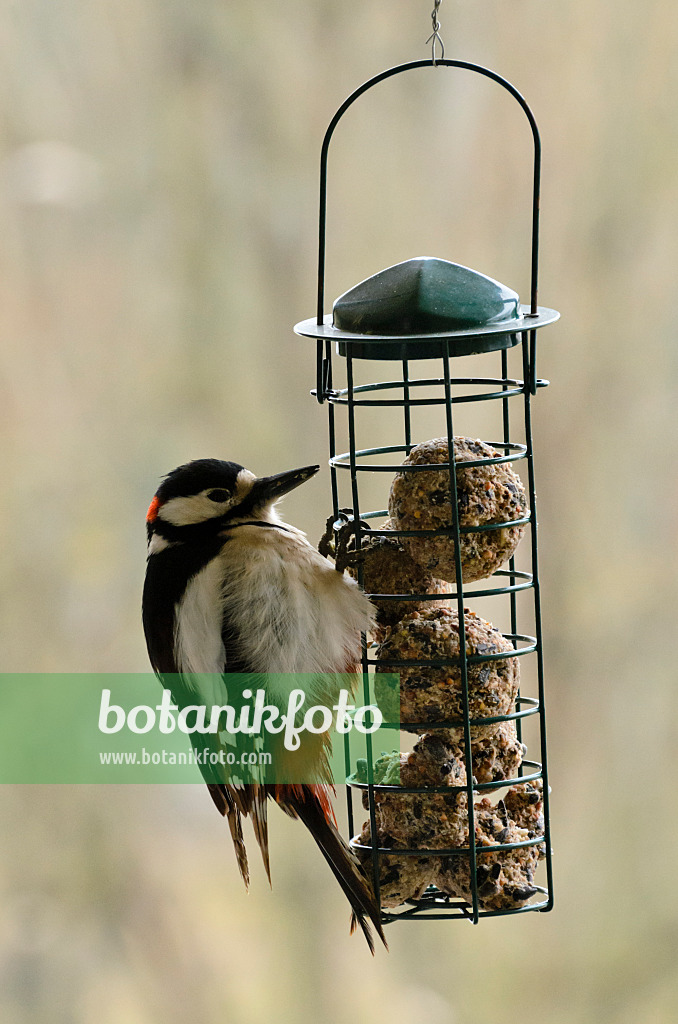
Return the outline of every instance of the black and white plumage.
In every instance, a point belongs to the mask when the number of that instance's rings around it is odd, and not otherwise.
[[[149,656],[156,674],[179,673],[190,685],[191,674],[256,673],[306,673],[329,674],[354,672],[360,660],[360,634],[372,625],[374,608],[353,580],[338,572],[308,541],[302,532],[280,521],[274,506],[279,498],[317,473],[317,465],[261,479],[236,463],[207,459],[184,464],[166,476],[152,501],[147,516],[148,558],[143,600],[143,620]],[[267,826],[267,800],[272,797],[288,815],[301,818],[314,837],[351,904],[355,916],[373,949],[368,917],[383,940],[379,910],[361,867],[337,831],[327,781],[312,785],[252,784],[241,786],[214,782],[205,774],[214,803],[228,821],[242,877],[249,884],[249,871],[240,818],[249,814],[270,879]],[[316,759],[320,779],[326,754],[324,736],[319,736],[312,756]],[[287,693],[268,693],[273,702],[286,703]],[[323,702],[332,707],[338,697],[325,692]]]

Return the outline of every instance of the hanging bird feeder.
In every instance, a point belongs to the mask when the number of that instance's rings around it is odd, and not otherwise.
[[[456,917],[477,922],[481,917],[552,909],[552,899],[543,671],[531,409],[533,396],[549,382],[536,377],[537,330],[558,319],[558,312],[537,305],[540,139],[533,113],[517,90],[497,73],[475,64],[436,56],[437,30],[434,20],[433,57],[388,69],[362,85],[340,106],[325,134],[321,158],[317,316],[296,325],[295,333],[317,340],[317,402],[328,405],[332,508],[326,544],[340,570],[348,566],[377,606],[379,623],[375,636],[364,637],[362,663],[365,704],[375,688],[381,709],[390,705],[386,673],[400,673],[400,691],[394,695],[392,729],[406,732],[407,754],[373,751],[368,735],[367,760],[358,764],[346,742],[348,821],[354,850],[370,873],[386,921]],[[344,114],[361,95],[393,76],[432,66],[483,75],[510,93],[527,117],[534,141],[530,291],[526,305],[513,290],[476,271],[442,258],[414,258],[383,270],[344,293],[325,315],[326,201],[330,139]],[[499,428],[488,440],[454,435],[458,407],[466,405],[465,416],[490,402]],[[363,418],[395,416],[399,424],[390,444],[363,443]],[[391,484],[387,508],[367,510],[361,496],[367,482]],[[496,353],[496,376],[474,376],[472,360],[479,354]],[[363,384],[358,379],[365,359],[385,364],[385,379]],[[418,436],[417,425],[423,410],[440,418],[436,437]],[[360,832],[356,826],[354,802],[360,797],[369,817]],[[346,423],[348,452],[337,452],[337,433]],[[513,348],[520,354],[518,374],[508,374]],[[346,384],[336,384],[336,351]],[[425,377],[411,363],[427,360]],[[456,360],[463,360],[463,375],[456,375]],[[481,600],[484,618],[472,610]]]

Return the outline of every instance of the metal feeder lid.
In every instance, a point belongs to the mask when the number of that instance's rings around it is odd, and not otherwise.
[[[467,267],[432,257],[422,257],[408,260],[385,269],[352,288],[335,301],[333,308],[333,324],[341,330],[360,334],[406,336],[462,330],[520,318],[519,297],[515,292],[496,281]]]
[[[463,355],[509,348],[518,343],[520,331],[532,330],[559,319],[556,311],[540,307],[535,314],[520,304],[518,295],[510,288],[470,268],[434,257],[418,257],[385,269],[354,286],[335,301],[332,317],[325,317],[322,325],[311,319],[295,325],[295,332],[305,336],[336,340],[340,355],[347,355],[349,346],[352,357],[374,359],[429,358],[441,355],[449,340],[449,355]]]

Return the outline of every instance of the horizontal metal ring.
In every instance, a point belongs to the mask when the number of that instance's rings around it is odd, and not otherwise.
[[[487,532],[515,527],[532,523],[532,513],[517,519],[466,527],[459,527],[460,534]],[[384,531],[382,535],[397,537],[452,537],[456,534],[454,527],[450,526],[431,530],[402,530]],[[369,536],[373,531],[363,531],[363,536]]]
[[[397,390],[403,388],[403,399],[353,399],[352,406],[375,407],[383,406],[390,407],[433,406],[446,404],[446,398],[442,396],[438,398],[412,398],[405,395],[405,389],[424,387],[445,387],[445,381],[441,378],[382,382],[360,385],[353,388],[353,395]],[[518,379],[484,378],[450,378],[450,386],[472,386],[491,385],[502,389],[477,395],[452,395],[452,404],[459,404],[506,399],[525,394],[525,383]],[[347,405],[351,403],[349,388],[332,391],[326,398],[332,405]],[[537,381],[537,387],[547,387],[549,382],[541,379]]]
[[[493,725],[508,721],[513,721],[529,717],[539,712],[540,708],[538,700],[534,698],[518,698],[517,703],[528,703],[527,709],[496,716],[487,716],[469,719],[470,728]],[[453,719],[447,721],[401,722],[382,722],[379,727],[389,729],[406,732],[420,729],[430,731],[457,729],[464,728],[464,719]]]
[[[445,471],[450,469],[450,463],[439,463],[408,465],[399,464],[393,465],[359,465],[357,460],[376,455],[391,454],[401,452],[408,454],[416,445],[394,445],[358,450],[355,454],[355,470],[361,472],[412,472]],[[508,449],[508,453],[502,457],[455,461],[455,468],[479,467],[514,462],[528,457],[527,446],[516,442],[487,442],[491,447]],[[333,468],[352,469],[350,451],[331,457],[328,464]]]
[[[519,583],[512,583],[505,587],[487,588],[475,591],[462,590],[464,600],[510,594],[530,589],[534,586],[532,574],[520,571],[510,571],[498,570],[490,578],[501,576],[507,576],[524,581]],[[400,601],[404,602],[413,601],[423,601],[428,602],[457,599],[458,595],[456,589],[440,594],[395,594],[375,594],[366,592],[368,597],[374,601]]]
[[[425,848],[390,848],[374,847],[360,842],[352,838],[349,842],[351,848],[387,856],[424,856],[443,857],[470,854],[470,847],[454,847],[437,849]],[[500,844],[489,846],[476,846],[476,851],[483,854],[535,846],[545,842],[545,834],[541,836],[511,844]]]
[[[352,788],[368,792],[371,784],[372,791],[394,795],[403,794],[419,795],[436,794],[445,794],[449,795],[468,791],[467,785],[451,786],[421,787],[406,787],[395,785],[373,784],[356,781],[355,773],[346,778],[345,783]],[[537,780],[542,777],[542,765],[538,762],[525,759],[521,764],[537,768],[532,774],[509,779],[493,781],[488,783],[474,783],[472,787],[474,792],[504,788]]]
[[[510,651],[501,651],[485,654],[465,655],[466,664],[474,664],[526,655],[537,650],[537,638],[528,635],[516,634],[501,634],[506,640],[525,643],[525,647],[515,648]],[[380,659],[365,659],[368,665],[394,666],[409,668],[440,668],[451,667],[460,665],[462,660],[461,656],[454,658],[419,660],[395,659],[384,658]]]
[[[348,398],[338,397],[332,394],[327,399],[330,404],[337,406],[347,406],[351,404],[356,407],[429,407],[445,405],[447,401],[445,397],[420,399],[414,398],[376,400],[378,399],[355,400],[351,403]],[[496,392],[491,392],[479,395],[464,395],[454,396],[450,399],[452,405],[495,400],[500,399],[506,399],[524,394],[524,388],[512,389]]]
[[[446,895],[438,890],[441,900],[407,900],[405,905],[409,908],[400,913],[382,910],[381,917],[381,923],[385,925],[398,921],[448,920],[453,917],[462,917],[468,920],[473,920],[471,904],[453,897],[446,899]],[[478,917],[485,917],[506,916],[534,911],[538,912],[551,907],[552,903],[548,890],[540,886],[533,886],[535,890],[546,895],[547,899],[534,903],[526,903],[521,906],[496,910],[487,910],[479,909]]]

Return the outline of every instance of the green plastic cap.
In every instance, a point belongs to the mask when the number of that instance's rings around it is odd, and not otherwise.
[[[432,257],[421,257],[408,260],[385,269],[352,288],[335,301],[333,308],[333,326],[339,330],[364,335],[399,336],[430,334],[471,329],[520,319],[521,313],[518,295],[506,286],[478,272],[455,263]]]

